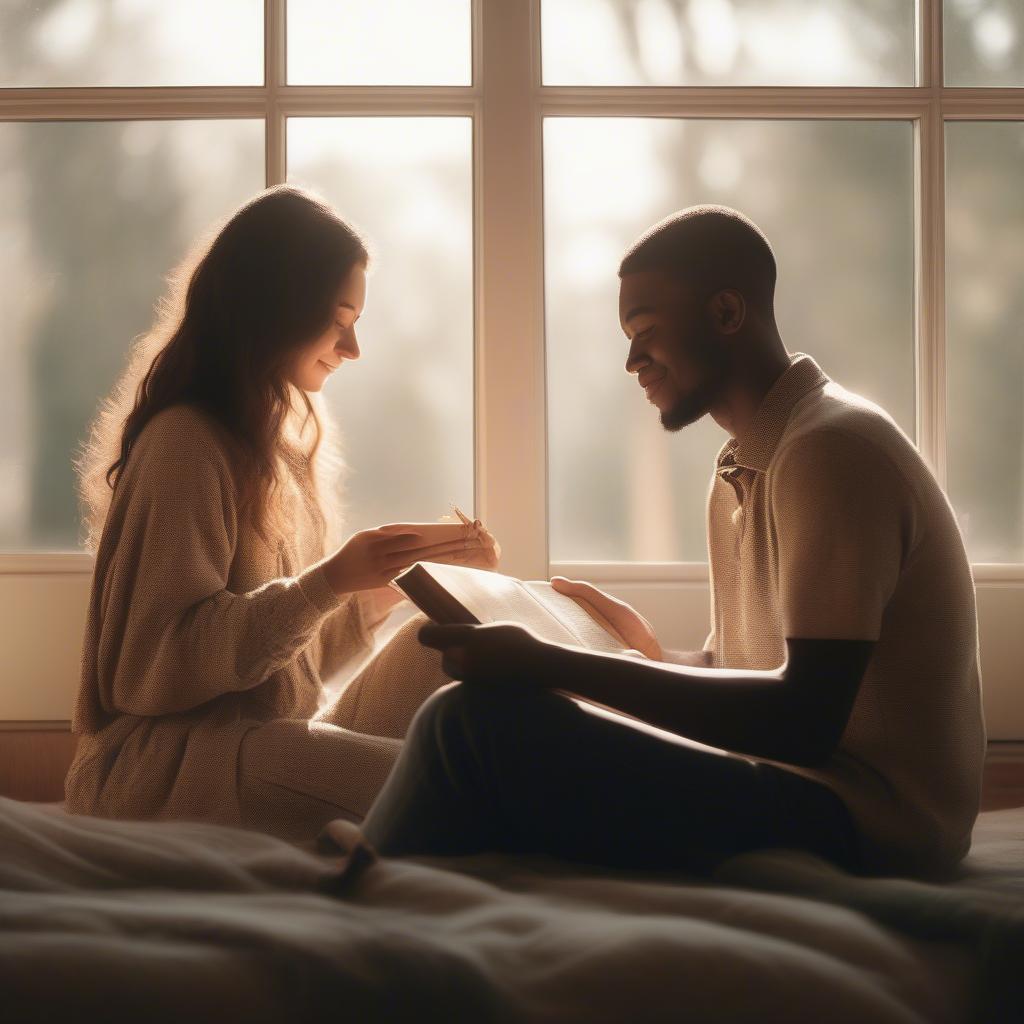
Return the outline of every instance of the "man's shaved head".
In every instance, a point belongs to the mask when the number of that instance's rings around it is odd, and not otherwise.
[[[776,268],[773,250],[761,230],[739,211],[723,206],[699,205],[675,212],[649,228],[628,250],[620,262],[619,321],[630,346],[625,369],[635,375],[649,402],[658,408],[664,429],[676,431],[718,408],[720,425],[730,421],[728,390],[738,379],[738,366],[787,359],[775,324],[774,303]]]
[[[748,305],[767,310],[772,309],[776,276],[776,265],[773,250],[765,235],[749,218],[729,207],[713,205],[698,205],[675,212],[653,225],[636,240],[623,256],[619,269],[619,277],[638,272],[661,271],[682,278],[693,285],[705,298],[722,289],[734,289],[742,294]]]

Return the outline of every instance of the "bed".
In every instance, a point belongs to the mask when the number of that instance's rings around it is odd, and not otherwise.
[[[357,1021],[582,1022],[880,1022],[1015,1021],[1024,1019],[1024,995],[1017,975],[1024,958],[1024,808],[989,812],[980,817],[972,851],[957,879],[943,885],[854,878],[796,851],[758,851],[726,862],[713,879],[612,874],[535,858],[375,859],[353,826],[332,822],[318,847],[293,845],[259,833],[194,823],[117,822],[68,814],[58,806],[0,798],[0,990],[7,1021],[322,1021],[326,1018]]]

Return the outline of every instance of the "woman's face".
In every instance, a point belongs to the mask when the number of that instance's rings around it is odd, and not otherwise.
[[[358,359],[360,352],[356,338],[355,323],[363,312],[366,296],[366,274],[364,266],[356,264],[339,287],[332,322],[324,332],[298,350],[291,365],[289,379],[295,386],[307,392],[318,392],[328,377],[337,370],[345,359]]]

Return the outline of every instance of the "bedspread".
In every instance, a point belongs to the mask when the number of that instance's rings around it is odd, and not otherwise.
[[[815,896],[777,871],[782,852],[749,855],[725,884],[697,879],[611,875],[544,861],[491,856],[443,860],[379,860],[352,876],[343,857],[318,855],[263,834],[196,823],[112,822],[0,798],[0,990],[11,1021],[88,1019],[110,1021],[323,1021],[325,1012],[352,1021],[585,1022],[699,1021],[704,1022],[954,1022],[970,1019],[978,965],[970,951],[883,923],[853,900]],[[996,892],[1009,868],[991,870],[984,884]],[[793,854],[796,874],[815,870]]]

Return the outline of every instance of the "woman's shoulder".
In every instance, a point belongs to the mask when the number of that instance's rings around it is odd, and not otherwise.
[[[210,451],[228,455],[228,441],[223,427],[207,412],[193,405],[185,403],[176,403],[161,410],[150,418],[139,434],[133,447],[138,451],[146,448],[165,449],[170,453]]]
[[[139,435],[138,443],[145,438],[151,441],[173,441],[197,439],[210,440],[219,439],[220,430],[212,416],[194,405],[179,401],[161,410],[150,418]]]
[[[231,460],[230,443],[223,428],[206,412],[190,404],[178,403],[159,411],[146,423],[135,442],[128,460],[127,470],[130,474],[166,480],[172,487],[202,480],[223,484],[231,479]]]

